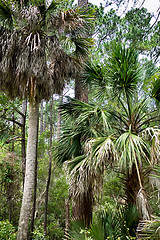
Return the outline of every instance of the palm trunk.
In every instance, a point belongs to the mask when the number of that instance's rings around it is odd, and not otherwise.
[[[78,6],[87,5],[88,4],[88,0],[78,0]]]
[[[37,158],[38,142],[38,135],[39,134],[37,134],[37,138],[36,149],[36,155],[35,170],[34,185],[34,189],[33,200],[32,215],[31,219],[30,236],[30,240],[32,240],[33,230],[34,232],[34,227],[35,215],[36,207],[37,191],[37,169],[38,163]],[[37,125],[37,132],[38,133],[39,121],[39,119],[36,121],[38,122]]]
[[[83,222],[87,228],[89,227],[92,220],[92,204],[90,207],[90,198],[92,195],[92,186],[88,191],[80,196],[78,196],[78,198],[75,203],[73,207],[72,205],[73,211],[73,218],[77,220],[79,220]],[[75,79],[75,98],[83,102],[88,103],[88,86],[83,83],[80,77],[77,77],[76,81]],[[88,5],[88,0],[78,0],[78,6]],[[86,197],[87,195],[87,199]]]
[[[19,222],[17,239],[20,240],[27,240],[28,227],[29,219],[31,211],[31,205],[32,195],[34,187],[35,164],[36,162],[36,154],[37,134],[37,125],[38,121],[37,121],[39,113],[39,105],[34,98],[30,103],[29,114],[29,121],[28,126],[29,124],[28,134],[27,147],[26,162],[26,166],[25,179],[23,196],[21,208],[20,217]]]
[[[142,187],[143,182],[141,182],[139,181],[139,177],[137,172],[137,168],[135,164],[133,164],[132,167],[132,171],[129,175],[129,171],[126,181],[126,186],[127,204],[131,206],[136,205],[138,210],[140,214],[141,219],[145,220],[149,220],[151,216],[151,211],[147,198],[146,194],[143,188]],[[139,167],[138,165],[141,181],[143,178],[142,174]]]
[[[83,83],[80,78],[77,78],[75,81],[75,98],[83,102],[88,103],[88,86],[83,84]]]

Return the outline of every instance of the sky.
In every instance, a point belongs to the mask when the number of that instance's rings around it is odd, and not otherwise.
[[[148,11],[155,14],[156,16],[156,13],[159,7],[159,12],[160,10],[160,0],[145,0],[143,6],[148,9]],[[105,0],[90,0],[88,1],[94,4],[98,5],[102,2],[103,3],[105,3]],[[138,7],[142,4],[143,0],[139,0],[139,4],[137,4],[137,8]],[[130,1],[132,4],[133,5],[134,0],[130,0]]]

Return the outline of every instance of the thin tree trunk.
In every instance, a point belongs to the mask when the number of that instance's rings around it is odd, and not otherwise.
[[[38,166],[37,158],[38,142],[38,135],[37,133],[37,137],[36,150],[36,156],[35,171],[34,183],[34,187],[33,202],[32,214],[31,221],[31,229],[30,236],[30,240],[32,240],[32,237],[34,229],[34,224],[35,216],[36,206],[37,190],[37,164]],[[39,119],[37,121],[37,132],[38,134]]]
[[[45,108],[46,109],[45,113],[44,118],[43,131],[46,131],[47,125],[47,114],[48,116],[47,109],[48,103],[46,103]]]
[[[43,132],[43,100],[41,100],[41,112],[40,125],[40,136]]]
[[[51,177],[52,161],[51,146],[52,148],[52,139],[53,133],[52,135],[53,129],[52,115],[53,113],[53,95],[50,103],[50,141],[49,156],[49,162],[48,177],[46,185],[45,200],[45,205],[44,220],[44,232],[46,237],[47,235],[47,221],[48,205],[48,201],[49,189]]]
[[[69,203],[69,197],[65,197],[65,236],[67,236],[70,224],[70,218]]]
[[[15,132],[15,124],[14,119],[15,121],[14,116],[14,108],[12,114],[13,124],[13,128],[12,133],[14,139]],[[12,152],[14,152],[14,140],[12,142]]]
[[[22,164],[23,180],[23,188],[24,186],[25,173],[26,163],[26,149],[25,145],[26,141],[25,140],[25,135],[26,119],[27,104],[27,100],[24,100],[22,103],[22,109],[21,111],[23,115],[21,115],[21,119],[20,122],[22,126],[21,129],[22,140],[21,145],[21,150],[22,160]]]
[[[27,240],[28,227],[29,219],[31,211],[31,207],[32,195],[34,187],[35,166],[36,160],[36,155],[37,135],[37,125],[38,121],[37,121],[39,114],[39,105],[34,98],[30,103],[29,112],[29,120],[28,127],[29,125],[28,134],[27,146],[26,161],[26,166],[25,179],[23,196],[21,208],[20,217],[19,222],[17,239],[20,240]]]
[[[58,115],[57,130],[57,139],[59,140],[60,139],[61,127],[61,111],[59,108]],[[63,99],[63,95],[61,95],[60,98],[60,104],[62,104]]]

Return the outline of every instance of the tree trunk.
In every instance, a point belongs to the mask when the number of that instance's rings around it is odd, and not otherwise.
[[[73,217],[75,220],[79,220],[83,222],[87,228],[88,227],[89,227],[92,220],[92,205],[89,205],[93,202],[90,200],[92,196],[92,186],[88,191],[78,196],[78,199],[75,200],[74,206],[72,206],[73,212]],[[83,102],[88,103],[88,86],[83,83],[80,77],[78,77],[75,81],[75,98]],[[88,5],[88,0],[78,0],[78,6]]]
[[[136,205],[138,210],[140,214],[141,219],[145,220],[149,220],[151,216],[151,211],[147,198],[146,194],[144,190],[141,185],[143,182],[140,184],[139,178],[138,176],[137,169],[135,164],[133,164],[132,167],[132,171],[129,175],[129,171],[126,181],[126,186],[127,204],[131,206]],[[143,176],[141,171],[139,167],[139,172],[141,180],[143,179]]]
[[[21,115],[21,119],[20,122],[22,126],[21,129],[22,140],[21,145],[21,150],[22,160],[22,164],[23,180],[23,188],[24,186],[25,173],[26,163],[26,151],[25,142],[26,144],[25,139],[25,134],[26,118],[27,104],[27,100],[24,100],[22,103],[22,111],[21,111],[23,115]]]
[[[80,77],[76,79],[75,82],[75,98],[83,102],[88,103],[88,87],[89,86],[85,85],[84,84],[80,78]]]
[[[70,224],[70,218],[69,203],[69,197],[65,197],[65,236],[69,235],[68,234],[68,232]],[[67,237],[66,239],[68,239]]]
[[[15,114],[14,108],[12,113],[13,123],[13,127],[12,134],[14,139],[15,134],[15,124],[14,119],[15,121],[15,117],[14,114],[15,116],[14,112]],[[12,152],[14,152],[14,140],[12,142]]]
[[[52,135],[53,129],[52,115],[53,113],[53,95],[50,103],[50,141],[49,156],[49,165],[48,176],[46,185],[45,200],[45,205],[44,220],[44,232],[46,237],[47,235],[47,221],[48,205],[48,201],[49,189],[51,177],[52,161],[52,156],[51,152],[52,144],[52,139],[53,133]]]
[[[36,155],[37,135],[37,127],[39,112],[39,105],[34,98],[30,103],[29,114],[29,118],[28,127],[29,125],[28,134],[27,147],[26,162],[26,166],[25,179],[23,196],[21,208],[20,217],[19,222],[17,239],[20,240],[27,240],[28,227],[29,219],[31,211],[31,204],[32,196],[34,185],[35,165],[36,161]]]
[[[78,0],[78,6],[87,5],[88,4],[88,0]]]
[[[43,100],[41,100],[41,112],[40,125],[40,136],[43,132]]]
[[[34,229],[34,224],[35,216],[36,206],[37,190],[37,164],[38,166],[37,158],[38,142],[38,132],[39,122],[39,118],[37,121],[37,136],[36,151],[36,155],[35,170],[34,184],[34,188],[33,201],[32,214],[31,221],[31,225],[30,232],[31,230],[30,235],[30,240],[32,240],[32,237]]]
[[[60,139],[61,127],[61,111],[59,108],[58,115],[57,130],[57,139],[59,140]],[[62,104],[63,99],[63,95],[61,95],[60,98],[60,104]]]
[[[44,119],[43,127],[43,131],[46,131],[47,125],[47,118],[48,114],[47,109],[48,103],[46,103],[45,106],[45,113],[44,117],[43,121]]]

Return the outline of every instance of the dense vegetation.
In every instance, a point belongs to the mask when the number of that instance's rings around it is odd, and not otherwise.
[[[29,239],[52,239],[56,240],[69,239],[81,240],[130,239],[159,239],[160,235],[160,105],[160,69],[159,65],[160,45],[160,28],[159,13],[151,14],[145,7],[134,4],[130,10],[126,1],[105,1],[104,5],[96,6],[85,0],[78,1],[78,6],[72,1],[18,0],[0,1],[0,238],[5,240],[12,239],[24,240]],[[119,14],[122,9],[124,14]]]

